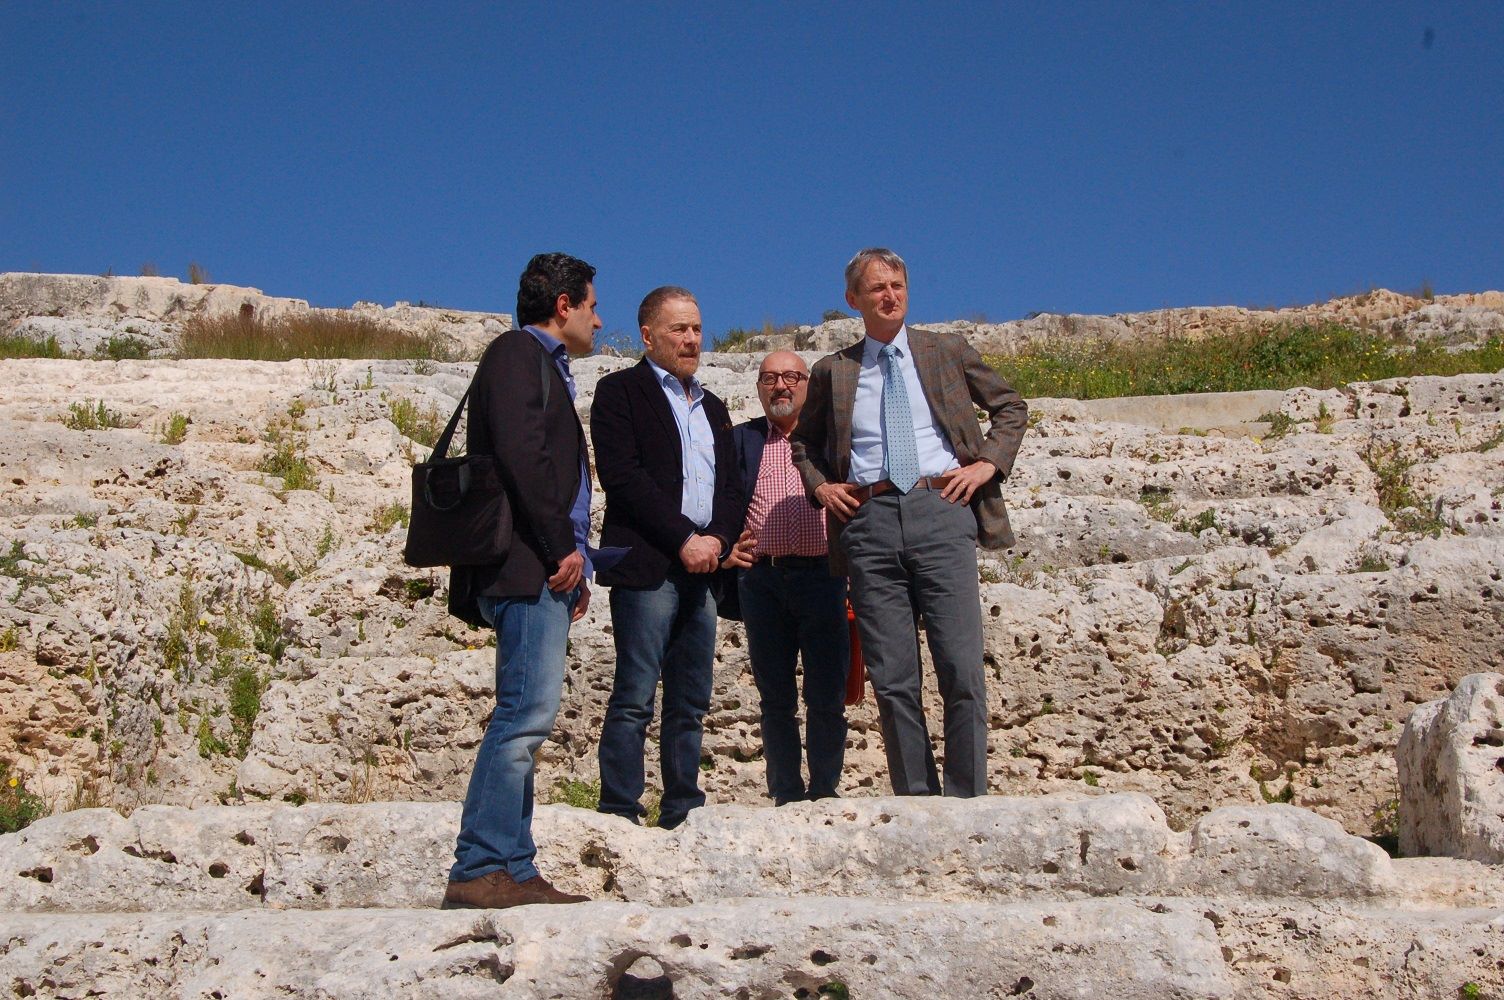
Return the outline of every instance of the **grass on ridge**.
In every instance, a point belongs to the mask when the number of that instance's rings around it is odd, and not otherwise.
[[[183,323],[177,355],[184,358],[222,358],[279,361],[298,358],[405,359],[450,360],[443,344],[435,339],[408,333],[372,318],[316,312],[263,319],[230,314],[208,317],[194,316]]]
[[[1037,344],[1013,355],[987,355],[986,360],[1026,398],[1053,397],[1081,399],[1305,387],[1324,389],[1348,383],[1418,375],[1450,375],[1504,370],[1504,340],[1497,337],[1477,346],[1450,352],[1434,342],[1419,342],[1413,349],[1384,337],[1331,325],[1245,331],[1193,341],[1181,338],[1138,341]]]
[[[49,337],[43,340],[24,336],[0,336],[0,359],[27,358],[60,358],[64,356],[55,337]]]

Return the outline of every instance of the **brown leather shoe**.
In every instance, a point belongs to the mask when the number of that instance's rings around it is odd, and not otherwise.
[[[584,902],[588,897],[566,894],[556,889],[540,876],[517,883],[505,871],[497,871],[471,880],[448,882],[441,909],[473,908],[486,909],[502,909],[522,905]]]
[[[517,884],[519,889],[533,892],[538,897],[536,901],[543,903],[556,904],[569,904],[589,901],[587,896],[566,893],[556,888],[541,875]]]

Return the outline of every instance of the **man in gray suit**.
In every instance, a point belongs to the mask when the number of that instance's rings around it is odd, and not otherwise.
[[[917,622],[922,614],[944,707],[944,795],[969,797],[987,793],[987,717],[976,544],[998,549],[1014,543],[999,485],[1010,472],[1027,424],[1027,406],[962,337],[907,328],[907,265],[891,249],[862,249],[846,267],[846,302],[862,314],[865,339],[816,363],[811,373],[807,400],[792,439],[792,455],[811,499],[826,510],[833,573],[848,572],[867,669],[876,695],[894,794],[942,793],[922,708]],[[975,408],[987,413],[991,424],[984,435]]]

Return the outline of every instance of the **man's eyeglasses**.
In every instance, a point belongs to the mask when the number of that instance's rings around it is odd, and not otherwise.
[[[786,387],[796,387],[800,382],[808,379],[808,375],[798,371],[784,371],[780,372],[763,372],[758,375],[757,381],[759,385],[767,387],[774,386],[780,379]]]

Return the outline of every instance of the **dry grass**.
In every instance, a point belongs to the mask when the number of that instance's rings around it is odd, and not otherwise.
[[[451,360],[443,344],[431,338],[411,334],[371,318],[318,311],[266,319],[233,315],[191,318],[182,325],[178,356],[185,358],[224,358],[279,361],[300,358],[331,359],[418,359]]]

